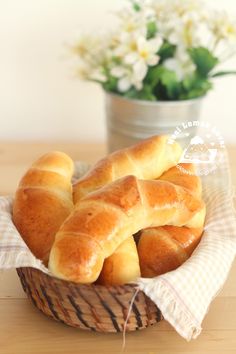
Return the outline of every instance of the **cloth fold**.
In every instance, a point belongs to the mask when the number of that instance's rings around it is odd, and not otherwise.
[[[207,191],[205,190],[203,195],[206,202],[208,211],[203,236],[199,245],[188,260],[179,268],[173,271],[152,279],[145,279],[141,278],[139,281],[139,287],[155,302],[162,312],[164,317],[176,330],[181,336],[188,340],[195,338],[201,333],[201,324],[207,312],[211,302],[221,289],[226,279],[234,259],[236,250],[236,222],[234,212],[232,205],[232,199],[231,194],[208,187]]]
[[[236,219],[233,204],[233,191],[227,154],[225,153],[220,164],[214,172],[202,177],[203,187],[203,195],[207,208],[206,222],[202,239],[190,258],[178,269],[152,279],[138,278],[138,287],[156,303],[165,318],[181,336],[188,340],[195,338],[202,332],[201,324],[207,312],[211,302],[221,289],[227,277],[236,253]],[[36,259],[30,251],[13,224],[11,212],[13,199],[9,197],[0,197],[0,269],[6,269],[30,266],[38,269],[50,275],[50,273],[40,260]],[[76,177],[82,176],[86,172],[88,165],[84,163],[76,162]]]

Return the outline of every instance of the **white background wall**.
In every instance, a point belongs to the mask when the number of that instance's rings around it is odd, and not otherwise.
[[[105,139],[105,129],[103,103],[103,95],[101,89],[94,84],[82,82],[74,78],[72,66],[65,44],[70,42],[79,28],[90,29],[109,24],[108,12],[120,4],[122,0],[5,0],[0,0],[0,140],[53,140],[76,141],[100,141]],[[236,137],[236,76],[217,80],[214,91],[210,93],[204,105],[202,118],[217,126],[227,142],[234,142]],[[222,8],[236,15],[236,0],[207,0],[210,5]],[[236,69],[236,57],[228,63],[227,67]]]

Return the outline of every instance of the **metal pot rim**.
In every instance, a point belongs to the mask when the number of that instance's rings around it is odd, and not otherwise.
[[[106,96],[110,96],[115,98],[116,99],[126,101],[132,103],[132,102],[137,104],[140,105],[146,105],[155,106],[162,105],[170,106],[177,105],[179,106],[188,104],[190,105],[194,103],[196,103],[203,100],[206,96],[206,95],[192,99],[181,100],[159,101],[151,101],[145,100],[131,99],[118,94],[107,91],[104,90]]]

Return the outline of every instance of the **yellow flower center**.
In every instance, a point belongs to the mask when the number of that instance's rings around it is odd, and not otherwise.
[[[82,44],[79,44],[77,45],[72,48],[75,53],[81,56],[84,56],[85,55],[87,51],[86,47]]]
[[[140,56],[145,59],[148,57],[148,52],[145,50],[141,50],[140,52]]]
[[[227,33],[233,35],[235,35],[236,33],[236,28],[231,24],[229,24],[227,28]]]
[[[188,22],[187,20],[184,30],[183,35],[185,44],[188,46],[191,46],[192,44],[193,39],[192,36],[192,32],[193,22],[194,21],[190,20]]]
[[[135,41],[134,41],[130,43],[130,47],[131,51],[137,51],[137,45]]]
[[[135,24],[132,22],[128,22],[125,27],[125,30],[128,32],[133,32],[136,28]]]

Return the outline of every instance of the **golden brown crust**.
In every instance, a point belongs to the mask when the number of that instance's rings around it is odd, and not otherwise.
[[[177,163],[181,153],[181,149],[179,145],[175,143],[172,146],[168,144],[168,136],[156,136],[145,140],[133,146],[116,152],[99,161],[87,174],[74,185],[74,201],[77,202],[88,193],[93,191],[109,183],[127,175],[131,174],[139,178],[146,179],[156,178],[169,168]],[[130,242],[125,240],[123,244],[109,257],[105,260],[100,281],[108,286],[109,282],[113,284],[121,284],[130,281],[135,280],[140,273],[136,244]],[[124,192],[124,198],[119,198],[119,205],[122,210],[127,211],[132,203],[135,203],[139,198],[136,187],[131,188],[129,184],[129,196]],[[106,201],[103,196],[103,202],[114,202],[118,191],[112,190],[110,195],[106,195]],[[125,257],[125,269],[118,265],[120,256],[120,263],[124,264]],[[133,253],[133,257],[129,256],[129,252]],[[124,251],[127,246],[127,252]]]
[[[123,218],[124,220],[124,215],[115,208],[107,206],[102,203],[98,204],[98,203],[93,204],[88,202],[89,203],[83,203],[80,208],[76,209],[72,212],[73,218],[72,216],[66,219],[66,220],[61,228],[58,233],[59,238],[61,234],[68,233],[68,234],[72,233],[76,234],[85,235],[89,238],[95,239],[100,245],[103,250],[104,244],[108,250],[107,239],[107,235],[111,235],[116,229],[117,225],[121,225]]]
[[[33,168],[37,168],[40,170],[57,172],[59,174],[70,180],[72,175],[73,175],[74,169],[74,164],[72,160],[68,155],[63,152],[57,151],[52,151],[42,156],[36,161],[34,162],[32,166]]]
[[[139,259],[137,251],[137,247],[133,237],[129,237],[123,242],[121,244],[110,257],[106,258],[101,272],[97,282],[98,284],[107,285],[120,285],[132,282],[136,280],[140,276],[140,272]]]
[[[57,235],[50,255],[49,266],[52,272],[57,276],[68,280],[72,280],[77,282],[88,283],[94,282],[98,277],[101,270],[98,265],[93,265],[93,271],[84,273],[83,270],[90,267],[91,261],[91,257],[98,257],[100,264],[102,259],[109,257],[123,241],[141,229],[151,226],[158,226],[167,224],[179,226],[186,224],[194,219],[196,227],[202,222],[202,216],[201,212],[204,207],[204,203],[195,198],[183,188],[164,181],[142,181],[133,176],[128,176],[114,182],[91,194],[84,198],[77,204],[75,209],[67,220],[61,227]],[[89,249],[91,240],[100,246],[99,252],[96,256],[91,253],[78,260],[76,250],[71,256],[70,263],[81,264],[75,275],[68,271],[65,265],[66,261],[61,265],[60,260],[64,251],[61,246],[64,235],[69,236],[71,241],[76,239],[76,243],[79,247],[79,240],[83,239],[85,249],[86,239],[87,237]],[[94,204],[94,210],[92,215],[85,216],[84,211],[88,214],[91,208]],[[156,198],[161,189],[162,200]],[[108,221],[110,217],[114,220],[110,226]],[[166,199],[169,203],[162,203]],[[114,215],[117,214],[116,221]],[[100,230],[99,234],[96,229]]]
[[[190,256],[200,241],[200,237],[201,237],[203,231],[203,227],[197,228],[193,228],[181,227],[181,231],[179,227],[166,225],[163,228],[170,236],[172,240],[174,240],[184,249],[188,256]]]
[[[195,217],[192,218],[193,225],[189,219],[188,225],[189,227],[168,226],[149,228],[142,231],[138,243],[138,250],[142,277],[153,277],[175,269],[188,259],[200,241],[203,230],[203,228],[205,217],[205,209],[202,209],[201,216],[198,214],[197,218],[200,222],[196,225]],[[195,167],[191,164],[180,164],[179,166],[175,166],[170,169],[161,176],[159,180],[167,181],[179,186],[183,187],[186,193],[181,196],[185,202],[189,210],[194,210],[196,206],[195,203],[201,199],[202,190],[201,181],[199,177],[195,175]],[[192,200],[191,196],[197,197]]]
[[[160,176],[159,179],[171,182],[175,184],[183,187],[187,189],[194,195],[198,198],[201,198],[202,191],[202,187],[200,178],[195,174],[195,167],[193,164],[187,163],[181,163],[171,168]]]
[[[48,259],[50,250],[54,240],[55,235],[61,224],[66,218],[71,210],[71,208],[68,209],[68,204],[62,199],[58,198],[58,196],[41,189],[25,188],[23,189],[19,189],[16,194],[13,210],[13,220],[19,232],[34,255],[38,258],[45,261]]]
[[[127,176],[119,180],[119,184],[114,182],[109,184],[102,188],[90,194],[81,201],[82,204],[84,200],[88,200],[99,201],[107,204],[114,205],[118,208],[125,212],[129,213],[131,209],[135,208],[135,207],[141,203],[142,198],[139,191],[138,182],[137,178],[131,175],[132,176]]]
[[[71,201],[71,197],[72,189],[71,183],[68,183],[68,179],[66,178],[62,175],[58,173],[53,171],[49,171],[41,170],[37,168],[31,168],[23,177],[20,182],[19,187],[26,188],[31,188],[29,187],[36,188],[53,189],[54,193],[58,192],[59,193],[64,194],[65,199],[68,199],[68,194]]]
[[[83,274],[84,279],[90,279],[94,274],[98,273],[99,274],[103,264],[104,258],[101,251],[100,246],[94,239],[85,236],[80,233],[80,237],[74,237],[73,233],[68,233],[57,239],[57,248],[60,249],[60,254],[55,247],[52,248],[50,257],[54,258],[54,267],[58,270],[56,275],[60,278],[67,279],[71,281],[77,282],[79,277],[84,282],[81,276]],[[56,257],[54,255],[55,252],[57,252]]]
[[[152,228],[148,228],[142,231],[138,246],[138,250],[142,277],[154,277],[168,272],[177,268],[189,258],[193,251],[200,241],[203,229],[199,228],[176,227],[172,226],[163,226],[165,227]]]
[[[63,153],[57,152],[52,152],[45,155],[35,162],[23,177],[20,183],[15,196],[13,207],[13,219],[14,223],[22,237],[35,256],[47,263],[51,247],[54,241],[55,235],[59,228],[71,211],[73,207],[72,198],[72,186],[70,181],[73,173],[73,162],[68,156]]]
[[[109,155],[101,160],[82,178],[74,185],[74,202],[76,203],[83,197],[89,193],[109,183],[127,175],[134,175],[140,179],[154,179],[161,175],[165,171],[176,164],[180,157],[182,151],[180,147],[177,143],[169,144],[168,140],[168,136],[155,136],[142,141],[134,146],[117,151]]]

